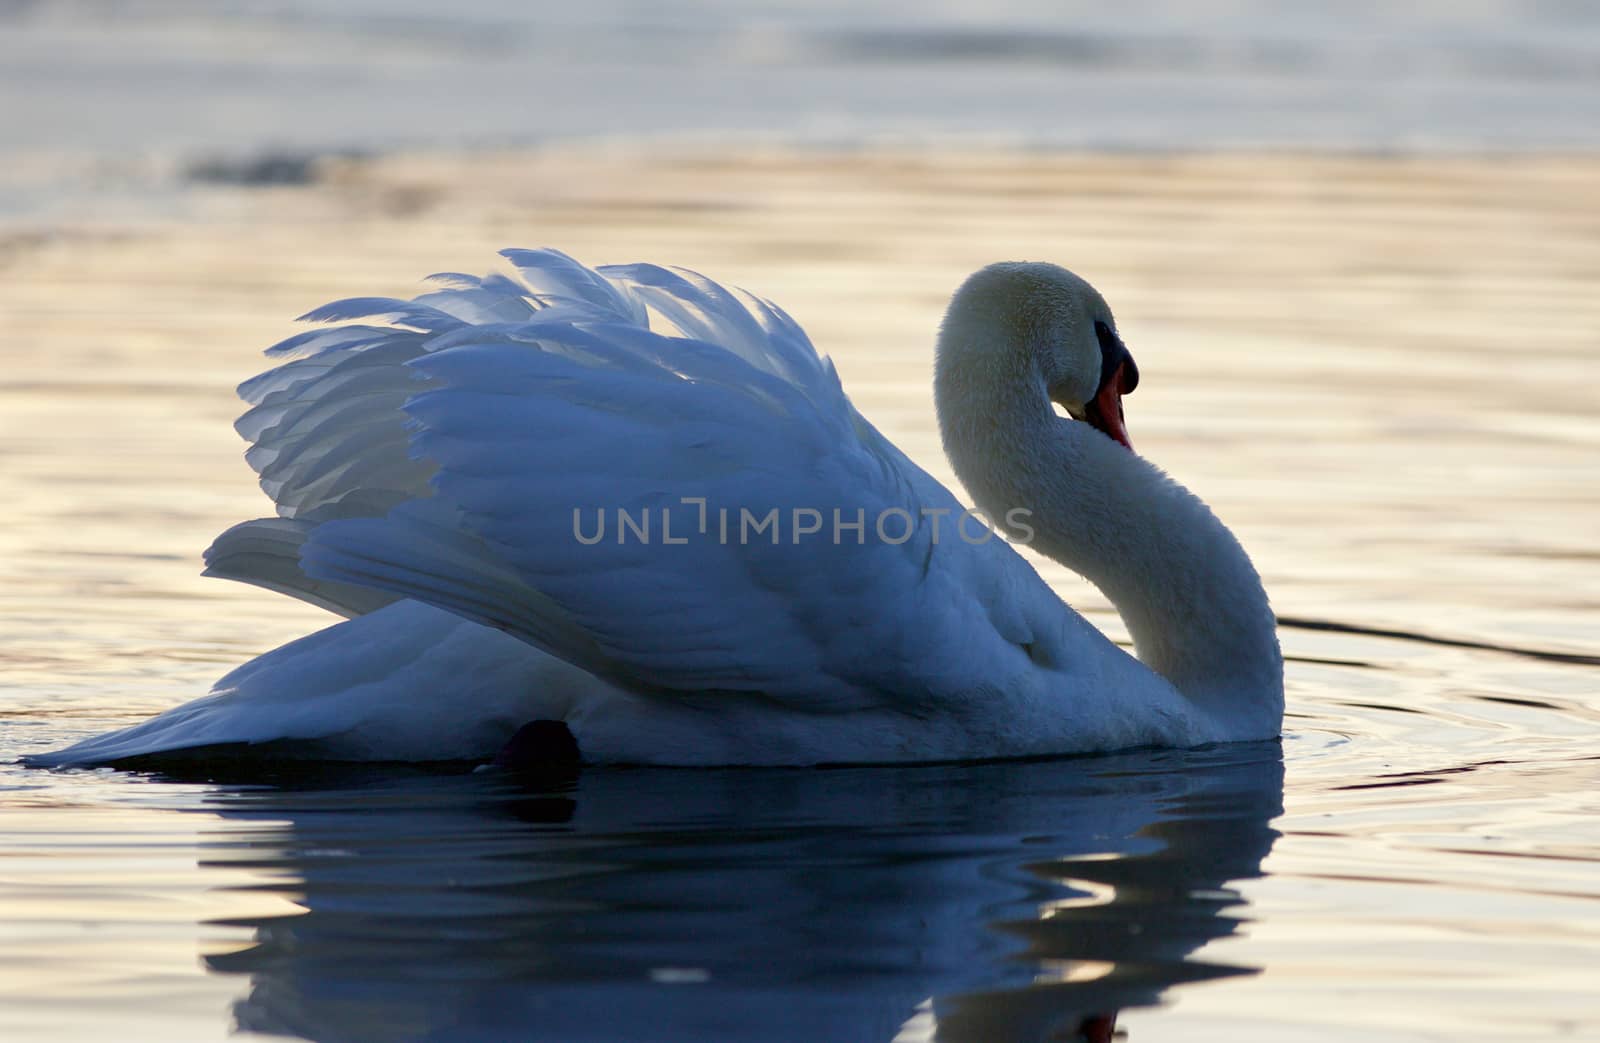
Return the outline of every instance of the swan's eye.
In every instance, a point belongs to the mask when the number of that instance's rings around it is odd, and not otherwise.
[[[1097,390],[1106,384],[1118,370],[1119,366],[1123,367],[1119,391],[1122,395],[1131,393],[1138,385],[1138,369],[1130,354],[1115,332],[1105,322],[1095,321],[1095,329],[1100,349],[1102,365],[1100,381]]]

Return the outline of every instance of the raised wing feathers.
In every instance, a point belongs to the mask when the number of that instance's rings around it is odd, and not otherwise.
[[[925,675],[924,659],[949,660],[971,613],[987,614],[968,579],[999,547],[975,548],[928,525],[924,509],[960,512],[953,497],[878,435],[850,406],[831,367],[781,309],[691,274],[641,264],[589,270],[557,251],[507,251],[521,278],[446,276],[447,287],[410,303],[372,297],[339,303],[311,314],[353,319],[388,314],[405,328],[353,326],[294,339],[294,360],[246,385],[253,407],[239,426],[255,443],[250,457],[284,516],[310,523],[300,552],[306,590],[368,589],[420,600],[510,632],[596,674],[640,691],[675,694],[741,692],[818,710],[880,705],[884,693],[916,691],[919,674],[960,689],[968,673],[947,663]],[[945,693],[930,686],[919,697],[937,701]],[[290,587],[279,567],[270,586]]]

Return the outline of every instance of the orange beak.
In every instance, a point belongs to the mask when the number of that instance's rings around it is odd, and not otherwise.
[[[1128,361],[1122,361],[1115,369],[1085,410],[1087,422],[1131,451],[1133,447],[1126,428],[1121,398],[1124,393],[1133,389],[1124,385],[1129,382],[1127,374]]]

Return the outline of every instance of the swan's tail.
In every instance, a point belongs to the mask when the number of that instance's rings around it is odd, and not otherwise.
[[[106,764],[182,753],[190,757],[213,748],[229,757],[363,761],[489,760],[526,721],[543,716],[561,716],[576,680],[573,669],[508,636],[416,602],[403,602],[324,629],[259,657],[220,679],[210,695],[174,708],[134,726],[89,738],[69,748],[23,758],[30,765],[57,767]]]

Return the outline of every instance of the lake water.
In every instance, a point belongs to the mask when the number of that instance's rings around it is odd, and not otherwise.
[[[330,621],[305,605],[197,576],[197,554],[215,532],[261,507],[231,430],[232,388],[305,307],[342,294],[410,292],[428,270],[486,268],[501,242],[556,242],[590,262],[672,258],[782,300],[834,356],[860,408],[942,477],[928,385],[931,334],[945,297],[966,270],[999,256],[1055,257],[1090,276],[1111,300],[1145,377],[1127,408],[1136,446],[1211,501],[1252,551],[1286,625],[1290,715],[1280,744],[1017,764],[778,772],[600,771],[533,793],[491,778],[381,771],[197,783],[106,771],[0,771],[0,1033],[9,1038],[99,1038],[126,1025],[163,1040],[271,1032],[315,1039],[1070,1039],[1083,1021],[1116,1012],[1132,1040],[1574,1040],[1600,1037],[1600,644],[1594,519],[1600,503],[1600,417],[1594,394],[1600,162],[1576,159],[1477,160],[749,150],[574,149],[334,163],[307,187],[196,189],[193,219],[10,239],[0,297],[8,328],[0,413],[0,665],[0,749],[8,757],[61,744],[190,698],[243,658]],[[1046,565],[1060,591],[1115,634],[1117,620],[1092,589]]]
[[[141,215],[187,205],[180,187],[187,179],[293,178],[307,155],[588,140],[724,139],[731,136],[856,145],[927,140],[1146,150],[1281,147],[1393,151],[1600,148],[1600,7],[1582,0],[1344,0],[1126,0],[1113,4],[1073,0],[684,0],[670,4],[607,0],[560,4],[535,0],[0,0],[0,217]]]
[[[736,22],[730,4],[587,4],[572,10],[508,3],[164,3],[0,4],[0,1012],[3,1039],[630,1040],[1067,1040],[1112,1014],[1132,1041],[1600,1040],[1600,272],[1600,21],[1593,5],[1557,2],[1379,5],[1266,4],[985,5],[762,4]],[[687,265],[781,301],[835,360],[858,407],[943,480],[930,391],[932,332],[950,292],[971,269],[1000,258],[1048,259],[1073,267],[1106,293],[1143,374],[1127,413],[1135,446],[1210,502],[1250,549],[1282,619],[1290,704],[1282,743],[1023,763],[808,771],[596,771],[531,790],[491,776],[367,768],[194,781],[118,772],[23,770],[15,760],[193,698],[247,657],[332,621],[307,605],[198,576],[200,551],[219,530],[264,508],[232,431],[233,389],[307,308],[342,295],[413,294],[427,272],[485,270],[503,245],[556,245],[591,263],[649,260]],[[1100,595],[1054,565],[1039,565],[1063,596],[1115,636],[1121,625]]]

